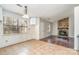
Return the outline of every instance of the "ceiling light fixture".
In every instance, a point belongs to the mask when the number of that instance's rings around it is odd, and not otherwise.
[[[21,17],[25,18],[29,18],[30,17],[26,14],[25,14]]]
[[[25,7],[25,14],[21,17],[26,18],[28,19],[29,17],[27,13],[27,6],[23,6]]]

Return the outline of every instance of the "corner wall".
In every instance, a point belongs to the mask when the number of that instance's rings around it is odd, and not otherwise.
[[[40,20],[40,31],[39,29],[40,32],[39,37],[40,35],[40,39],[42,39],[52,35],[52,23],[48,21],[47,21],[44,19],[45,20],[41,19]],[[50,25],[50,33],[48,29],[49,27],[49,23]]]
[[[69,37],[72,37],[73,39],[74,35],[74,15],[73,13],[70,17],[69,15]],[[74,12],[74,11],[73,10],[73,12]]]
[[[75,49],[74,47],[75,50],[79,50],[79,36],[78,38],[79,34],[79,6],[77,7],[75,7],[74,10],[74,16],[75,16],[74,20],[75,18],[74,23],[75,23],[74,26],[75,26],[74,31],[75,29],[74,34],[75,34],[74,37],[75,38],[74,45]]]
[[[54,21],[53,24],[52,35],[53,35],[57,36],[58,34],[58,26],[57,21]]]

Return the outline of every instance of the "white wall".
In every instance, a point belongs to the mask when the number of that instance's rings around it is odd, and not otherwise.
[[[73,14],[69,16],[69,37],[74,37],[74,14]],[[74,12],[74,11],[73,10],[73,12]]]
[[[35,28],[35,33],[34,31],[35,35],[34,33],[35,37],[34,35],[35,39],[39,40],[40,38],[39,34],[40,36],[40,24],[39,26],[40,22],[40,18],[38,17],[36,17],[36,21]]]
[[[74,17],[75,20],[74,21],[75,25],[74,23],[75,28],[73,29],[75,29],[74,34],[75,32],[74,37],[75,37],[74,46],[75,48],[73,49],[79,50],[79,38],[76,37],[79,36],[79,6],[77,7],[75,7],[74,12],[75,19]]]
[[[58,35],[58,26],[57,21],[54,21],[52,25],[53,25],[52,31],[52,35]]]
[[[40,21],[40,36],[39,34],[40,38],[40,39],[45,38],[52,35],[52,23],[42,19]],[[49,33],[48,28],[48,27],[50,23],[50,28],[51,26],[50,31]]]

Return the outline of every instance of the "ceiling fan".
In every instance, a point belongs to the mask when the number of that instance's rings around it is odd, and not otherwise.
[[[21,17],[25,18],[29,18],[29,16],[27,14],[27,6],[23,6],[20,4],[15,4],[20,7],[24,7],[25,8],[24,12],[25,14]]]

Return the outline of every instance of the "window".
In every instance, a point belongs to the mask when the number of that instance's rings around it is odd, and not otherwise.
[[[36,23],[36,17],[32,17],[30,20],[30,25],[35,25]]]

